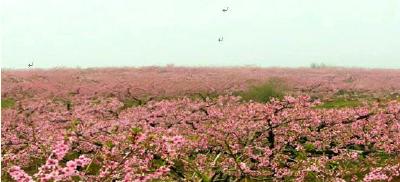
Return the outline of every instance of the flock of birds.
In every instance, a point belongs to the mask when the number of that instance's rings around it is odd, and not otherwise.
[[[223,8],[222,11],[223,12],[225,13],[226,12],[229,10],[229,7],[225,7],[227,8]],[[222,42],[224,39],[222,35],[219,39],[218,37],[218,42]],[[33,60],[32,63],[28,64],[28,68],[30,68],[34,66]]]
[[[229,7],[225,7],[227,8],[222,9],[222,12],[227,12],[229,9]],[[223,37],[222,35],[219,39],[218,37],[218,42],[222,42],[223,41]]]

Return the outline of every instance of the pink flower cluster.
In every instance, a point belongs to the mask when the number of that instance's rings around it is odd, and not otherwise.
[[[196,68],[174,67],[147,67],[143,68],[127,68],[81,69],[30,70],[29,71],[19,70],[2,70],[2,95],[11,96],[22,98],[30,96],[49,97],[58,96],[62,97],[71,95],[98,96],[115,95],[123,97],[128,97],[132,95],[139,96],[149,95],[154,96],[169,96],[191,94],[201,92],[215,92],[223,94],[245,89],[252,85],[263,82],[271,78],[280,78],[292,86],[295,92],[308,93],[316,92],[326,96],[341,90],[373,92],[383,94],[394,91],[395,92],[400,90],[400,71],[396,70],[327,68],[323,69],[309,69],[271,68],[253,68],[249,67],[229,68]]]
[[[33,182],[33,181],[32,177],[27,174],[18,166],[14,166],[9,169],[9,171],[10,175],[14,178],[13,179],[19,182]]]
[[[52,153],[44,165],[40,167],[38,172],[33,176],[40,181],[49,181],[53,180],[57,181],[66,180],[73,176],[77,176],[81,175],[79,171],[77,171],[77,167],[82,167],[88,165],[92,160],[82,155],[77,159],[66,162],[66,167],[61,167],[59,164],[60,160],[62,160],[67,153],[69,149],[69,145],[63,142],[59,142],[55,147],[52,152]],[[28,175],[18,166],[14,166],[9,169],[9,172],[13,179],[19,182],[32,181],[32,177]]]
[[[271,180],[279,181],[296,179],[306,181],[315,178],[330,181],[352,178],[353,172],[340,165],[354,163],[361,166],[353,171],[362,173],[372,169],[370,174],[358,178],[367,180],[384,179],[395,179],[400,151],[400,122],[400,103],[395,101],[388,103],[355,108],[331,109],[315,109],[316,101],[312,101],[309,96],[286,97],[282,100],[275,99],[267,103],[243,102],[236,96],[221,96],[214,99],[196,100],[184,98],[156,101],[133,107],[124,107],[124,103],[115,96],[111,95],[106,97],[79,97],[71,98],[69,107],[62,99],[49,98],[45,97],[39,100],[21,100],[20,106],[2,111],[2,149],[4,153],[4,167],[15,180],[21,181],[34,179],[40,181],[67,181],[75,177],[85,181],[146,181],[159,180],[163,181],[236,180]],[[42,159],[46,161],[31,178],[17,166],[24,168],[33,166],[32,159]],[[65,161],[69,153],[80,157],[69,161]],[[380,160],[380,155],[388,156],[392,160]],[[48,150],[53,145],[53,151]]]
[[[363,180],[366,182],[377,181],[387,181],[389,177],[387,175],[380,171],[376,169],[375,170],[367,174],[369,175],[365,176]]]
[[[377,181],[392,181],[393,179],[393,177],[400,177],[400,164],[395,164],[397,165],[381,167],[376,168],[371,171],[365,176],[363,180],[366,182]]]

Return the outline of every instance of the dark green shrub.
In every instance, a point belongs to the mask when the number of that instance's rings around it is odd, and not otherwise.
[[[285,94],[285,86],[282,80],[280,79],[270,79],[270,80],[260,85],[253,86],[247,90],[242,92],[239,92],[238,95],[242,97],[243,100],[248,101],[253,100],[253,101],[265,103],[270,101],[273,97],[274,98],[282,99]]]
[[[310,68],[315,69],[324,68],[329,67],[324,63],[311,63]]]

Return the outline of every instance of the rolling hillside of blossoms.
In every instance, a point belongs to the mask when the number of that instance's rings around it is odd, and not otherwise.
[[[146,67],[136,68],[21,70],[2,70],[1,139],[1,181],[148,181],[365,181],[400,181],[400,70],[325,68],[318,69],[260,68],[245,67],[241,68],[193,68],[171,67]]]

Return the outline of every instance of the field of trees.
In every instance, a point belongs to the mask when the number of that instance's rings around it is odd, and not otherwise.
[[[244,67],[238,68],[188,68],[171,66],[135,68],[24,70],[2,70],[1,130],[2,168],[1,181],[222,181],[400,181],[400,69],[300,68],[296,69]]]

